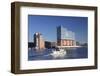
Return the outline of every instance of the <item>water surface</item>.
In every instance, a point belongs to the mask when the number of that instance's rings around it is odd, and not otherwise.
[[[61,59],[75,59],[84,58],[88,58],[88,51],[87,47],[79,47],[77,48],[71,48],[65,49],[66,54],[59,56],[59,55],[56,57],[52,55],[53,51],[52,50],[54,49],[48,49],[40,50],[36,50],[32,48],[33,49],[28,49],[28,58],[29,62],[31,60],[48,60]],[[41,51],[41,52],[40,53],[40,51]]]

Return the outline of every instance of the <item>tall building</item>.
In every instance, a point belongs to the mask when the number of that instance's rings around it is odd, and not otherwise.
[[[75,46],[76,44],[75,37],[75,33],[71,31],[70,31],[66,28],[65,28],[62,26],[58,26],[57,29],[57,45],[60,46]]]
[[[34,36],[34,40],[35,48],[38,49],[44,49],[45,47],[45,43],[41,33],[35,33]]]

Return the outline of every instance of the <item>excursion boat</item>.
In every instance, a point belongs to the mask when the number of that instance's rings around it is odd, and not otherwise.
[[[52,51],[51,55],[55,58],[61,58],[65,57],[66,53],[67,52],[63,49],[56,49],[52,50]]]

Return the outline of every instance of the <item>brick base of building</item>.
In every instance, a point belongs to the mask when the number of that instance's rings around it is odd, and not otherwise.
[[[73,40],[61,39],[62,40],[57,40],[57,45],[60,46],[74,46],[75,45],[75,41]]]

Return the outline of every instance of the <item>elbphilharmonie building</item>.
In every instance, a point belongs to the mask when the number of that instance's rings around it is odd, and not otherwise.
[[[75,37],[75,33],[71,31],[66,28],[65,28],[62,26],[58,26],[57,29],[57,45],[60,46],[75,46],[76,44]]]

